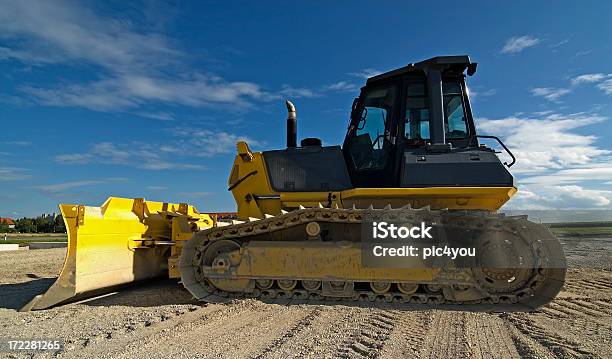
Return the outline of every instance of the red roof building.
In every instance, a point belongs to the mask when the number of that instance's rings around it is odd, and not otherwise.
[[[8,227],[12,229],[15,228],[15,224],[13,220],[10,218],[1,218],[0,216],[0,223],[4,223],[8,224]]]

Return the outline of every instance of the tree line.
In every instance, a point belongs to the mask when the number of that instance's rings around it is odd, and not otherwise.
[[[4,222],[0,222],[0,233],[15,233],[13,232],[22,233],[66,233],[66,229],[61,215],[55,216],[47,215],[44,215],[33,218],[24,217],[19,219],[14,219],[15,224],[15,228],[9,228],[8,224]]]

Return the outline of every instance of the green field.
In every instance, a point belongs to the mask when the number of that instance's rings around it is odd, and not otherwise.
[[[612,236],[612,226],[606,227],[556,227],[550,228],[553,234],[560,236],[607,236],[605,235]]]
[[[560,236],[575,236],[579,237],[584,236],[612,236],[612,222],[602,221],[597,222],[581,222],[559,223],[551,223],[547,225],[554,234]]]
[[[57,234],[47,235],[34,235],[26,234],[22,235],[18,234],[14,234],[8,235],[6,242],[4,239],[4,235],[0,235],[0,244],[19,244],[23,247],[31,242],[67,242],[67,235],[65,234],[55,235]]]

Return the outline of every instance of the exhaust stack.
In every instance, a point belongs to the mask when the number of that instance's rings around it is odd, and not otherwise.
[[[288,113],[287,120],[287,148],[293,148],[297,147],[297,123],[296,110],[294,104],[290,101],[286,99],[286,105]]]

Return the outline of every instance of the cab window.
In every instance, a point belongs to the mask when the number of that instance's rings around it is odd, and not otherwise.
[[[445,119],[446,137],[450,139],[457,138],[466,138],[468,134],[468,130],[462,98],[461,86],[458,81],[443,81],[443,91],[444,113]]]
[[[425,142],[430,139],[429,128],[429,100],[427,88],[424,80],[419,81],[409,82],[406,89],[405,137],[414,143]],[[461,83],[457,80],[443,80],[443,87],[444,121],[445,121],[446,137],[450,139],[466,138],[468,135],[468,129],[462,97]]]
[[[405,121],[405,135],[407,139],[415,140],[416,141],[429,139],[429,99],[428,99],[426,86],[424,81],[417,82],[409,82],[407,86],[406,108]]]
[[[395,100],[397,91],[395,87],[389,87],[369,90],[363,97],[362,104],[358,110],[358,120],[353,137],[349,139],[348,145],[350,154],[356,170],[376,169],[385,168],[389,152],[388,134],[391,118],[392,120],[392,110]]]

